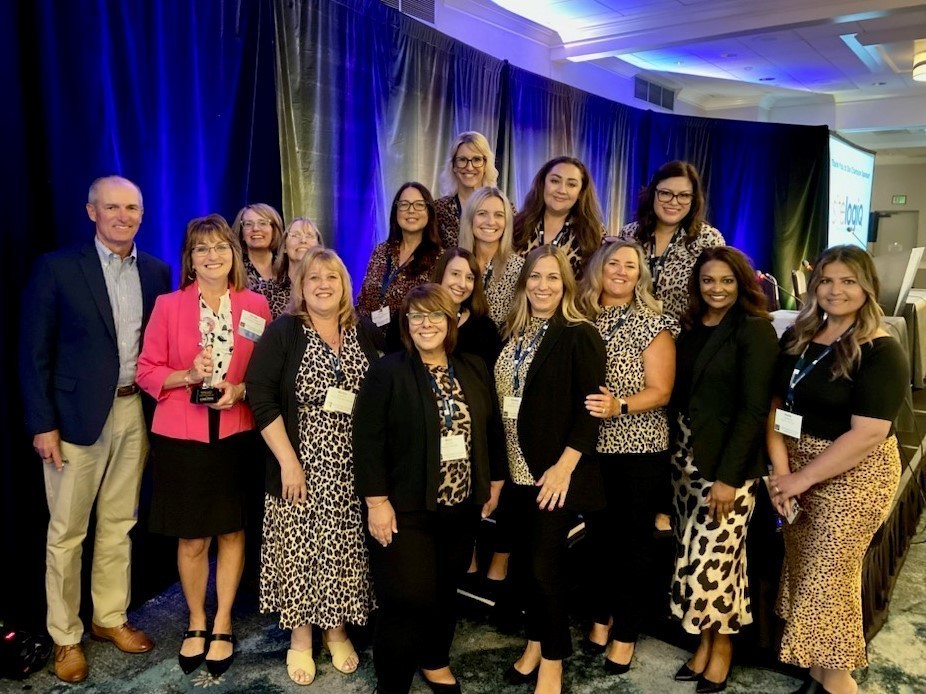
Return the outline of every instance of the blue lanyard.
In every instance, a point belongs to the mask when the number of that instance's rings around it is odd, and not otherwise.
[[[448,373],[450,388],[449,395],[445,396],[438,383],[431,371],[426,365],[425,368],[432,390],[440,402],[440,410],[444,420],[445,429],[450,433],[453,429],[453,418],[455,411],[455,402],[453,398],[453,389],[455,376],[452,361],[448,360]]]
[[[494,267],[493,268],[494,261],[494,257],[487,265],[485,273],[483,277],[483,286],[484,290],[487,290],[491,281],[493,275]]]
[[[385,271],[381,285],[380,296],[380,301],[383,302],[390,286],[400,272],[408,264],[409,260],[403,265],[398,266],[393,269],[391,250],[389,255],[387,256],[386,273]]]
[[[319,336],[325,349],[328,353],[329,357],[335,376],[337,385],[340,386],[346,381],[346,376],[342,370],[340,356],[342,341],[342,335],[340,328],[338,332],[339,338],[339,348],[336,354],[319,334]]]
[[[605,341],[607,345],[619,329],[623,326],[630,314],[632,306],[632,302],[623,309],[623,310],[616,323],[609,333]]]
[[[519,338],[514,355],[514,369],[513,392],[516,396],[520,394],[520,369],[529,354],[533,352],[536,347],[542,340],[549,326],[549,322],[546,320],[542,326],[535,335],[526,349],[523,349],[523,335]]]
[[[661,254],[657,256],[655,253],[656,242],[655,237],[655,233],[649,245],[650,256],[649,261],[652,278],[652,282],[654,288],[658,285],[658,281],[664,267],[669,249],[680,241],[684,234],[684,230],[680,226],[674,233],[669,243]]]
[[[820,362],[831,353],[841,340],[848,335],[854,330],[855,325],[853,324],[833,342],[825,348],[821,354],[816,357],[813,361],[807,364],[805,359],[810,343],[807,344],[801,354],[793,370],[790,378],[788,391],[786,397],[786,406],[789,411],[792,411],[793,407],[795,388],[817,365]]]

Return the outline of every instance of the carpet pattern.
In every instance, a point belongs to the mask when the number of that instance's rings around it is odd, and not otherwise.
[[[238,641],[236,661],[222,678],[211,679],[204,667],[186,677],[175,660],[184,623],[185,605],[178,584],[147,603],[130,617],[134,624],[146,630],[158,645],[152,653],[126,656],[111,645],[85,639],[84,646],[90,669],[90,679],[75,686],[59,682],[49,668],[21,682],[0,681],[1,692],[96,692],[102,694],[164,694],[205,691],[211,694],[234,692],[273,693],[302,691],[318,694],[369,694],[375,685],[370,649],[362,650],[359,672],[347,677],[334,669],[316,634],[315,655],[318,671],[316,680],[308,689],[290,682],[284,664],[289,635],[278,628],[272,616],[258,614],[253,596],[245,590],[240,597],[235,622]],[[926,544],[916,544],[910,549],[891,601],[889,622],[870,644],[870,668],[855,674],[863,694],[923,694],[926,687]],[[578,650],[566,663],[566,691],[575,694],[611,693],[642,694],[693,694],[695,683],[676,683],[671,677],[688,653],[654,638],[640,638],[631,670],[624,676],[610,677],[602,670],[602,656],[589,656]],[[452,666],[466,694],[506,692],[530,694],[530,687],[511,688],[503,680],[502,673],[519,655],[524,642],[520,637],[500,634],[491,627],[484,612],[470,608],[459,625],[452,655]],[[733,694],[749,693],[775,694],[792,692],[801,682],[780,672],[735,665],[727,691]],[[417,676],[411,692],[422,694],[429,691]],[[581,635],[577,624],[574,633],[576,646]],[[364,649],[361,633],[354,643]]]

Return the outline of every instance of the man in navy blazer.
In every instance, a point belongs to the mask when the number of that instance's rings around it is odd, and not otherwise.
[[[38,258],[24,293],[20,353],[20,372],[28,433],[33,435],[33,447],[43,462],[46,496],[50,514],[46,550],[47,628],[55,643],[55,674],[64,681],[79,682],[88,675],[81,644],[83,625],[79,617],[81,553],[92,507],[96,503],[96,522],[91,580],[93,604],[92,637],[114,643],[121,650],[132,653],[148,652],[154,645],[147,636],[127,623],[130,590],[130,530],[135,524],[142,472],[148,451],[147,435],[135,370],[144,328],[157,295],[170,291],[170,268],[163,262],[136,249],[134,239],[142,219],[143,205],[140,189],[128,179],[113,176],[97,179],[90,188],[86,210],[96,229],[95,240],[78,247],[46,254]]]

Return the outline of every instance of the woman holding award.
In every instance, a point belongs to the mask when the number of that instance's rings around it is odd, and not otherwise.
[[[154,487],[149,525],[153,532],[178,537],[178,570],[190,615],[178,657],[181,668],[189,674],[204,661],[213,677],[225,673],[235,655],[231,611],[243,568],[245,541],[245,501],[242,482],[244,468],[253,458],[253,416],[245,401],[244,374],[254,346],[271,314],[263,296],[247,290],[240,245],[224,218],[215,214],[193,220],[187,225],[182,256],[182,278],[180,290],[158,298],[148,324],[138,364],[137,383],[157,400],[151,436]],[[209,574],[209,547],[213,536],[217,538],[216,586],[217,608],[210,635],[205,609],[205,597]]]

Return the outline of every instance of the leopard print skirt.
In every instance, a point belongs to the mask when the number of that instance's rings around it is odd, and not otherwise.
[[[732,512],[718,522],[709,517],[707,498],[712,483],[702,477],[695,464],[691,442],[690,422],[687,417],[679,415],[678,435],[672,457],[672,475],[676,521],[677,548],[670,603],[671,611],[688,633],[699,634],[702,630],[716,628],[721,634],[734,634],[753,621],[748,587],[745,539],[747,526],[754,508],[759,479],[748,480],[736,490]]]
[[[814,486],[799,496],[803,511],[793,524],[784,528],[785,557],[776,612],[786,621],[780,652],[782,662],[806,668],[814,666],[830,669],[851,670],[868,665],[862,618],[861,585],[863,559],[873,536],[888,514],[901,474],[900,457],[896,438],[892,435],[852,469]],[[800,439],[785,437],[791,470],[796,471],[804,467],[833,442],[804,434]]]

